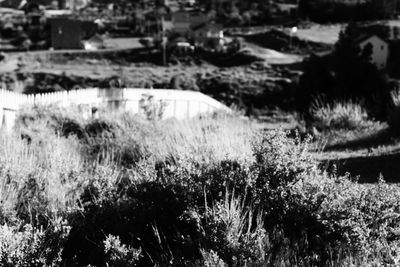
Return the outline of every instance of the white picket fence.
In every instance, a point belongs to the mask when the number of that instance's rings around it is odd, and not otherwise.
[[[151,99],[153,105],[163,105],[163,118],[175,118],[179,119],[190,118],[205,113],[213,112],[218,110],[231,111],[228,107],[212,98],[199,92],[163,89],[139,89],[135,88],[117,89],[108,89],[90,88],[76,90],[37,94],[26,95],[3,90],[0,90],[0,128],[4,127],[8,129],[12,128],[14,124],[16,113],[22,108],[37,105],[43,105],[54,104],[66,107],[73,105],[101,108],[108,108],[113,111],[120,110],[130,111],[134,113],[143,112],[142,108],[143,102]]]

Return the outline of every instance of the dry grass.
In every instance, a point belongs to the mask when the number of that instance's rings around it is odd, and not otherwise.
[[[228,158],[233,160],[244,161],[251,156],[251,152],[250,141],[256,130],[256,123],[245,119],[238,119],[228,115],[223,115],[216,119],[211,117],[207,117],[197,120],[175,121],[171,123],[163,123],[161,127],[162,131],[166,133],[165,138],[155,149],[154,153],[163,156],[168,156],[179,155],[185,158],[191,159],[194,161],[207,163],[220,161]]]
[[[73,139],[67,139],[54,136],[48,136],[44,139],[29,144],[16,135],[0,135],[0,142],[0,175],[4,178],[0,180],[1,202],[9,209],[15,208],[15,204],[21,196],[21,191],[31,179],[35,179],[38,186],[44,184],[45,189],[44,193],[48,201],[49,210],[54,211],[66,210],[70,206],[75,204],[78,195],[73,192],[77,190],[77,188],[79,174],[85,172],[84,160],[80,153],[77,141]]]
[[[48,125],[48,114],[29,123],[41,127],[52,126],[44,131],[37,131],[30,141],[21,138],[19,134],[0,136],[0,189],[1,215],[26,212],[31,217],[26,221],[33,224],[35,212],[48,217],[74,214],[76,220],[69,221],[75,229],[89,235],[96,226],[91,224],[96,220],[106,224],[110,214],[117,214],[124,218],[123,222],[118,220],[110,222],[124,224],[125,218],[135,217],[130,227],[136,223],[153,224],[163,248],[162,253],[173,253],[166,249],[167,238],[162,231],[163,226],[154,222],[142,222],[154,200],[158,204],[148,213],[154,213],[163,202],[188,205],[187,210],[177,218],[166,217],[172,221],[186,219],[189,224],[195,220],[204,238],[222,245],[213,247],[217,252],[206,247],[201,251],[206,262],[223,264],[221,258],[234,264],[256,266],[310,266],[319,260],[307,258],[299,246],[308,246],[306,235],[290,241],[290,232],[279,226],[293,227],[291,220],[304,216],[303,220],[295,221],[309,230],[309,224],[335,226],[356,236],[349,236],[365,247],[365,253],[358,255],[344,249],[342,253],[328,261],[329,266],[370,266],[384,262],[384,255],[390,255],[392,262],[396,259],[395,253],[389,252],[389,245],[380,240],[369,241],[369,231],[374,231],[384,239],[389,235],[390,225],[397,223],[397,190],[385,185],[370,190],[345,179],[332,179],[320,171],[309,157],[307,143],[289,138],[281,131],[272,132],[259,136],[261,142],[253,142],[260,126],[255,122],[234,115],[218,114],[182,121],[149,121],[131,114],[100,114],[99,120],[79,120],[79,126],[87,131],[87,125],[96,126],[97,134],[65,137],[57,133],[57,119]],[[241,178],[246,181],[246,190],[227,190],[219,196],[213,194],[212,189],[193,183],[186,184],[184,178],[192,179],[192,175],[198,178],[221,181],[221,188],[225,179],[240,184]],[[172,160],[178,163],[162,170],[173,174],[160,177],[165,182],[153,192],[157,179],[155,161]],[[130,247],[137,249],[136,243],[127,244],[123,234],[116,235],[113,245],[116,253],[130,254]],[[360,116],[355,121],[364,120],[362,110],[350,105],[338,105],[321,117],[335,116],[336,108],[343,114],[356,109]],[[122,164],[121,150],[140,154],[132,164]],[[377,214],[385,220],[383,224],[370,223],[382,226],[382,231],[369,227],[369,217]],[[206,197],[204,206],[191,199],[197,190]],[[225,160],[238,162],[235,168],[226,169],[218,165]],[[100,146],[99,153],[92,157],[88,157],[87,146]],[[185,168],[190,173],[181,180],[171,181],[174,175],[186,175],[179,168]],[[280,222],[275,232],[268,228],[267,220]],[[100,239],[111,235],[105,227],[100,229]],[[310,217],[298,213],[298,208],[307,213]],[[249,204],[248,195],[257,196]],[[187,214],[196,214],[201,218],[192,218]],[[162,199],[150,194],[164,194]],[[139,209],[143,199],[147,204]],[[323,223],[320,216],[328,216]],[[184,229],[178,229],[177,234],[183,233]],[[276,214],[274,208],[283,209]],[[127,187],[125,194],[120,186]],[[140,216],[132,213],[139,210]],[[369,244],[378,244],[376,249]],[[77,114],[68,114],[72,118]]]

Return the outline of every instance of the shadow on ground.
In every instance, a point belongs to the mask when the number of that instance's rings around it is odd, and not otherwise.
[[[358,177],[360,183],[374,183],[378,181],[381,174],[387,182],[394,183],[400,183],[400,156],[399,139],[397,138],[386,128],[365,137],[339,144],[331,146],[325,148],[323,151],[333,153],[338,152],[338,158],[333,160],[325,160],[320,164],[329,172],[336,171],[340,176],[348,173],[353,177]],[[350,155],[365,150],[361,154],[355,155]]]
[[[378,181],[381,174],[386,182],[393,183],[400,183],[400,152],[397,153],[388,155],[367,156],[355,157],[348,158],[331,161],[326,161],[320,164],[330,172],[336,169],[338,175],[343,175],[350,172],[351,177],[359,177],[359,182],[364,183],[374,183]]]
[[[322,162],[322,166],[329,171],[336,171],[340,176],[348,173],[353,177],[359,177],[359,182],[364,183],[374,183],[378,181],[381,174],[387,182],[396,183],[400,183],[400,150],[398,147],[399,140],[387,129],[383,129],[375,133],[362,138],[324,148],[326,152],[345,151],[345,153],[364,149],[368,149],[364,155],[350,156]]]
[[[397,143],[398,141],[388,129],[383,129],[375,133],[361,138],[330,146],[326,147],[323,151],[337,151],[349,149],[352,150],[361,149],[365,149],[383,146],[389,146]]]

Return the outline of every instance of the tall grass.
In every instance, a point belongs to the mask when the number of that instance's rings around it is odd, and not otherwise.
[[[365,109],[361,105],[360,103],[354,102],[338,102],[331,104],[319,104],[316,101],[311,108],[311,113],[315,122],[314,123],[317,128],[325,130],[329,129],[340,130],[349,130],[362,129],[367,127],[371,125],[371,121],[369,121],[368,115]]]
[[[357,184],[347,177],[329,175],[318,168],[308,151],[308,139],[291,138],[282,130],[259,133],[255,122],[227,114],[216,114],[183,121],[152,121],[130,114],[99,114],[98,118],[82,118],[72,111],[47,109],[32,111],[21,115],[14,135],[0,135],[0,263],[9,261],[13,266],[31,266],[32,262],[40,262],[35,266],[106,266],[226,266],[372,266],[398,263],[400,212],[400,189],[384,183],[368,186]],[[355,107],[338,107],[348,112]]]
[[[217,118],[210,116],[193,120],[166,122],[161,124],[161,128],[163,132],[167,133],[159,146],[155,148],[155,153],[162,157],[179,155],[181,157],[185,157],[194,161],[203,162],[214,162],[223,160],[227,158],[242,161],[248,159],[252,152],[250,144],[251,138],[255,132],[255,123],[244,119],[238,119],[228,115],[222,115]]]
[[[82,175],[85,171],[84,160],[81,154],[76,140],[72,139],[66,139],[51,135],[41,140],[36,140],[28,144],[28,142],[15,135],[0,135],[0,175],[4,178],[0,180],[1,200],[3,207],[9,209],[16,208],[15,205],[25,197],[32,198],[39,193],[37,190],[41,190],[41,194],[46,198],[46,205],[49,211],[64,211],[68,207],[75,204],[78,194],[74,192],[77,188],[77,184],[83,179]]]

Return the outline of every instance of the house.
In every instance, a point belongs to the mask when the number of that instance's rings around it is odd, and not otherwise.
[[[59,10],[53,9],[51,10],[44,10],[44,14],[46,18],[58,17],[65,16],[65,17],[70,16],[73,14],[71,10],[63,9],[65,10]]]
[[[190,30],[191,21],[190,20],[190,16],[189,12],[183,11],[178,11],[174,13],[173,12],[172,17],[173,31],[179,34],[184,35]]]
[[[168,44],[169,48],[174,48],[177,53],[185,54],[189,52],[193,52],[195,48],[193,47],[195,46],[191,45],[189,41],[184,37],[180,37],[182,36],[170,40]]]
[[[384,69],[386,68],[389,56],[389,46],[388,42],[376,35],[361,35],[360,37],[356,39],[356,43],[360,48],[362,51],[369,45],[373,46],[372,47],[371,63],[375,64],[378,68],[379,69]]]
[[[96,35],[98,28],[97,24],[91,21],[83,20],[79,20],[66,17],[59,17],[57,18],[49,18],[47,19],[50,25],[51,39],[51,47],[55,49],[79,49],[83,48],[82,44],[82,40],[90,38]],[[98,43],[99,39],[95,42]]]
[[[104,40],[100,35],[96,34],[89,39],[83,42],[84,49],[87,50],[97,50],[105,48],[105,44]]]
[[[172,14],[172,17],[173,31],[181,35],[187,35],[191,30],[191,28],[198,26],[205,23],[209,21],[208,15],[201,12],[190,12],[185,10],[181,10]]]
[[[51,29],[51,47],[54,49],[78,49],[82,48],[81,39],[82,41],[83,32],[80,21],[70,19],[66,18],[55,18],[49,20]]]
[[[204,23],[197,26],[193,27],[191,33],[190,32],[191,37],[194,41],[195,46],[199,46],[218,50],[222,49],[222,48],[224,44],[224,38],[223,29],[222,25],[213,23]]]
[[[276,4],[278,12],[287,16],[294,16],[298,11],[298,4],[292,4],[282,3],[278,3]]]

